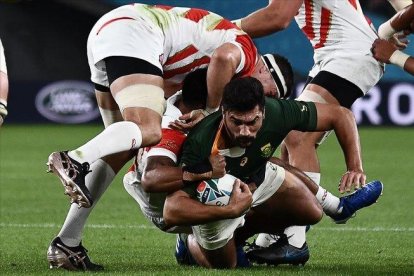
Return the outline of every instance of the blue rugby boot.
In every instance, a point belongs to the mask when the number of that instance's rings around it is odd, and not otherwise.
[[[238,245],[240,246],[236,246],[237,263],[236,267],[239,268],[246,268],[251,267],[251,264],[247,257],[247,256],[242,246]]]
[[[187,242],[188,234],[177,234],[176,246],[175,251],[175,257],[178,264],[183,265],[197,265],[197,264],[191,255],[189,251],[187,246]]]
[[[351,218],[355,216],[356,211],[369,206],[377,202],[378,198],[382,195],[383,191],[383,185],[380,181],[376,180],[369,183],[352,193],[346,196],[340,198],[340,203],[338,207],[338,213],[330,216],[336,224],[343,224],[347,222]]]

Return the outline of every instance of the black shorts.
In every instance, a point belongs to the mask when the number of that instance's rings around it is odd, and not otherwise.
[[[348,108],[350,108],[356,100],[364,95],[361,89],[357,86],[351,82],[345,79],[327,71],[321,71],[313,78],[308,76],[305,86],[310,83],[318,85],[322,87],[328,91],[332,95],[337,99],[341,106]]]
[[[137,73],[155,75],[162,77],[163,75],[162,71],[154,65],[144,60],[136,58],[119,56],[115,56],[113,57],[109,57],[104,59],[109,85],[111,85],[114,81],[120,77],[128,75]],[[95,89],[104,92],[110,92],[110,88],[94,83]]]

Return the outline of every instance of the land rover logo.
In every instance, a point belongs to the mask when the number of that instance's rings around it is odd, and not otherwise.
[[[50,84],[42,88],[36,96],[35,104],[37,109],[41,115],[54,122],[71,124],[87,122],[96,119],[99,115],[99,109],[96,102],[94,94],[94,88],[92,84],[81,81],[59,81]]]

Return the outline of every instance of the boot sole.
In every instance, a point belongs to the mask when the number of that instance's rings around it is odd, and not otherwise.
[[[87,208],[91,207],[92,201],[87,197],[79,186],[67,175],[63,166],[62,160],[61,156],[59,152],[53,152],[49,157],[46,165],[48,166],[47,173],[53,173],[58,176],[61,181],[62,185],[64,186],[65,190],[64,194],[69,196],[71,200],[70,199],[71,204],[74,203],[78,204],[80,209],[82,207]]]

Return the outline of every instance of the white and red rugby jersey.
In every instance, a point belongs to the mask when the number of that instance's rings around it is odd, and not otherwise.
[[[143,20],[149,24],[150,28],[156,28],[161,31],[163,38],[163,53],[159,53],[159,60],[163,70],[164,79],[177,83],[181,83],[186,74],[198,68],[207,67],[212,55],[217,48],[226,43],[231,43],[237,46],[241,51],[242,59],[236,71],[240,76],[246,76],[251,74],[258,58],[257,50],[253,42],[249,36],[234,24],[220,16],[214,13],[205,10],[194,8],[176,7],[160,5],[149,5],[136,3],[134,4],[122,6],[112,11],[106,15],[104,20],[100,25],[98,32],[106,26],[119,20]]]
[[[339,50],[344,51],[369,51],[373,42],[377,37],[376,33],[369,19],[365,17],[362,11],[358,0],[305,0],[295,18],[297,23],[311,43],[315,51],[315,54],[327,51]]]

